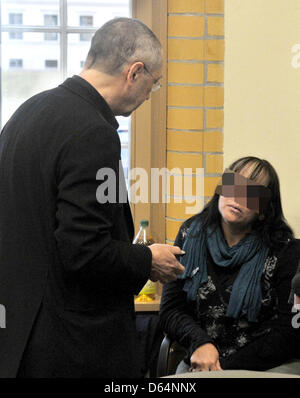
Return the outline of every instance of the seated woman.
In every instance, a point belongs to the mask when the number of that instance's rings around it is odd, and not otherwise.
[[[225,171],[212,199],[205,207],[203,211],[184,222],[179,230],[175,243],[187,253],[179,260],[187,268],[179,280],[164,285],[160,311],[160,322],[164,331],[186,349],[187,355],[185,359],[179,366],[177,373],[192,371],[234,369],[242,369],[262,371],[271,369],[290,359],[299,357],[299,330],[292,328],[291,321],[293,315],[289,301],[291,280],[295,273],[300,255],[300,251],[291,229],[285,221],[282,210],[278,176],[269,162],[253,157],[245,157],[236,161]]]

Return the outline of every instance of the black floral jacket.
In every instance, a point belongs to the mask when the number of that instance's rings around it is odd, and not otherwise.
[[[187,352],[186,362],[189,363],[189,358],[197,347],[206,343],[211,343],[215,345],[219,352],[222,369],[233,369],[266,370],[279,365],[291,358],[300,357],[300,329],[295,329],[292,325],[292,317],[296,314],[292,313],[292,306],[289,302],[289,296],[291,285],[291,280],[295,274],[300,256],[300,249],[297,241],[290,241],[279,252],[269,255],[265,263],[261,282],[262,290],[262,299],[258,322],[250,323],[245,318],[235,319],[225,316],[233,283],[239,271],[239,267],[230,269],[216,266],[208,253],[207,263],[208,281],[199,286],[196,301],[188,302],[183,287],[184,281],[178,280],[164,285],[160,311],[160,322],[164,331],[183,346]],[[192,221],[190,218],[182,225],[176,238],[175,245],[182,247]]]

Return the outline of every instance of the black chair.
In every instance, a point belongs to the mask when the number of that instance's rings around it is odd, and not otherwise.
[[[181,346],[175,341],[168,336],[166,334],[161,344],[157,362],[157,366],[156,377],[162,377],[167,376],[171,374],[175,374],[176,369],[179,363],[184,357],[186,353],[182,346]]]

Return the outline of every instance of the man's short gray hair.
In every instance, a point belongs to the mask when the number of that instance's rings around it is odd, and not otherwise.
[[[109,21],[96,31],[92,39],[91,46],[85,64],[85,69],[96,68],[110,75],[116,75],[120,73],[125,65],[135,62],[140,61],[144,63],[149,70],[153,71],[159,69],[162,64],[162,60],[161,45],[158,39],[150,29],[143,23],[137,19],[127,18],[116,18]]]

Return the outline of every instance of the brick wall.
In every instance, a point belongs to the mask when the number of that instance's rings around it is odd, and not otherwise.
[[[166,243],[172,243],[183,220],[188,218],[193,214],[187,214],[186,207],[192,205],[171,190],[178,178],[182,177],[184,168],[191,168],[191,172],[186,178],[192,185],[192,200],[197,193],[196,186],[197,178],[203,178],[200,174],[195,172],[197,168],[204,168],[204,174],[204,202],[210,199],[213,194],[217,182],[223,170],[223,127],[224,83],[224,0],[168,0],[168,68],[167,133],[167,167],[170,171],[174,167],[182,169],[181,175],[177,174],[171,178],[170,202],[166,209]]]

